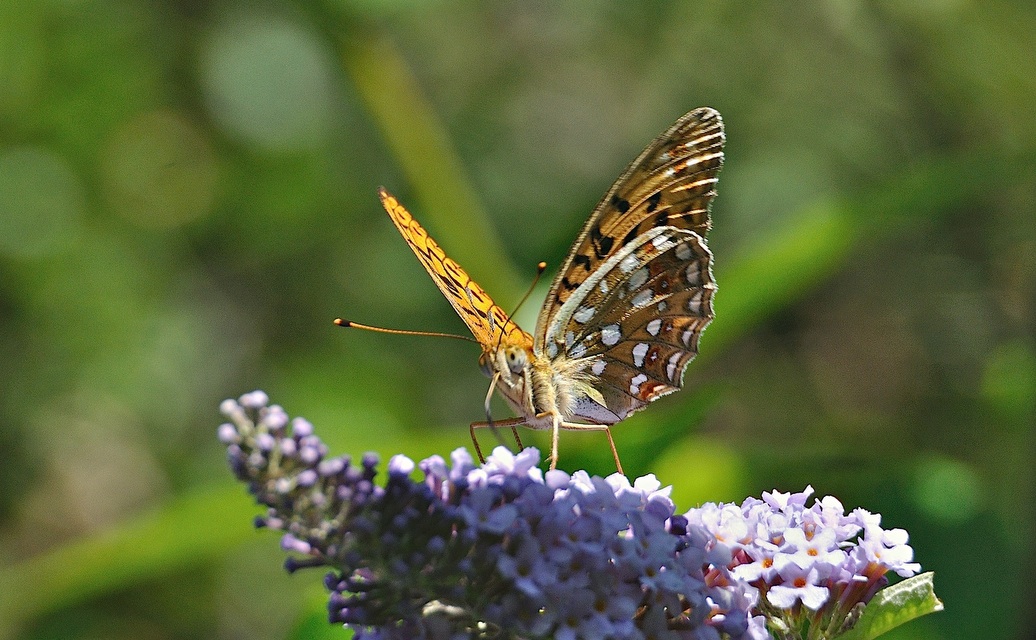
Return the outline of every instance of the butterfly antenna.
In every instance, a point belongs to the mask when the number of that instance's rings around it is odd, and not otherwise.
[[[542,261],[537,264],[537,272],[531,284],[510,315],[512,318],[527,300],[535,288],[547,267],[547,263]]]
[[[460,335],[436,332],[406,330],[385,328],[362,324],[339,318],[334,319],[334,325],[346,328],[354,328],[383,333],[403,335],[419,336],[438,337],[458,339],[479,344],[475,339],[466,336]]]
[[[527,300],[535,288],[547,267],[547,262],[542,261],[537,264],[537,272],[532,282],[525,293],[519,301],[513,310],[508,316],[513,319],[514,316]],[[499,348],[504,336],[501,332],[500,340],[497,346]]]

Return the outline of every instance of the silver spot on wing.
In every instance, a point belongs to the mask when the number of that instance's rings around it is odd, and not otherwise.
[[[650,289],[645,289],[632,298],[630,301],[631,306],[636,307],[641,307],[647,305],[653,297],[653,291]]]
[[[627,287],[630,292],[640,288],[642,286],[647,282],[649,275],[647,268],[641,268],[632,274],[629,279]]]
[[[633,347],[632,352],[635,366],[639,368],[643,367],[645,356],[649,348],[648,344],[644,343],[639,343]]]
[[[575,321],[580,324],[586,324],[593,316],[596,310],[592,307],[580,307],[572,316]]]
[[[676,376],[678,372],[677,369],[679,360],[683,353],[678,351],[676,352],[669,358],[666,371],[667,371],[667,375],[670,381],[677,382]]]
[[[630,391],[631,395],[637,396],[640,391],[640,385],[647,381],[648,377],[642,373],[634,377],[630,381]]]

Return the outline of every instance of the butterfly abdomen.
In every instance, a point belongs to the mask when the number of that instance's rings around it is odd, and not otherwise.
[[[529,377],[533,415],[556,414],[566,418],[570,415],[571,403],[569,384],[555,369],[549,360],[542,358],[534,358],[530,363]]]

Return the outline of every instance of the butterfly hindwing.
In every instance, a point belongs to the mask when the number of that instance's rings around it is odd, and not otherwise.
[[[504,310],[494,303],[492,299],[456,262],[449,258],[439,246],[396,198],[381,187],[379,194],[382,203],[396,227],[440,290],[469,328],[474,337],[484,347],[492,348],[501,344],[531,346],[532,337],[515,324]]]
[[[600,392],[610,413],[620,420],[657,398],[680,388],[685,368],[697,353],[699,336],[713,318],[712,297],[716,287],[711,271],[712,256],[702,238],[692,231],[663,227],[650,230],[604,264],[574,292],[547,329],[549,356],[553,346],[567,358],[587,359],[587,370],[595,376],[595,386]],[[583,418],[596,419],[584,411]]]

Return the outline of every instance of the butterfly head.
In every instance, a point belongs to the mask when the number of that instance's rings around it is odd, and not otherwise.
[[[488,378],[498,374],[506,381],[513,376],[521,376],[529,361],[529,354],[524,347],[516,345],[503,345],[496,348],[483,351],[479,359],[479,367]]]
[[[533,366],[534,356],[531,351],[521,344],[509,344],[505,343],[498,346],[485,348],[479,359],[479,366],[483,373],[492,380],[491,388],[500,392],[514,410],[523,416],[533,415],[536,411],[527,398]]]

